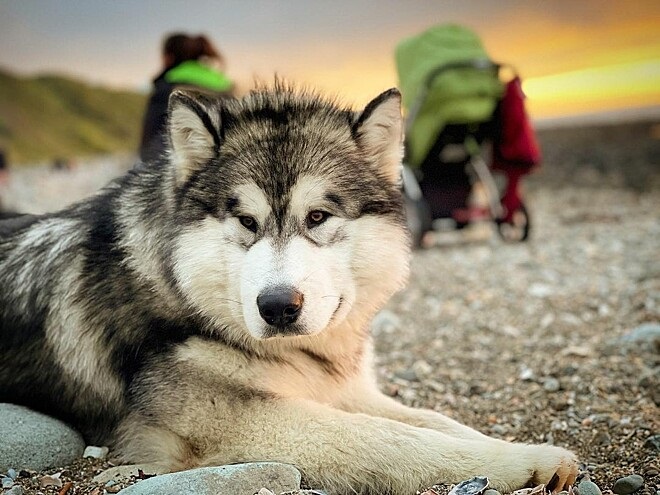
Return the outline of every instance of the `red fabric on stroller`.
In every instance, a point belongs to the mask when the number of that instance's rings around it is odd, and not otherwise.
[[[525,110],[524,101],[525,96],[522,90],[520,77],[516,77],[507,83],[504,95],[499,104],[498,115],[498,120],[499,129],[494,143],[493,154],[493,168],[499,170],[507,170],[511,168],[522,169],[528,173],[536,166],[540,164],[541,154],[536,137]]]
[[[503,172],[507,178],[507,183],[505,191],[501,199],[501,203],[505,210],[503,221],[511,223],[514,212],[521,208],[522,202],[519,186],[521,176],[527,174],[540,165],[541,159],[541,152],[533,129],[526,113],[524,103],[525,96],[523,92],[520,78],[517,76],[507,83],[504,95],[499,104],[497,115],[498,132],[493,144],[493,157],[492,168]]]

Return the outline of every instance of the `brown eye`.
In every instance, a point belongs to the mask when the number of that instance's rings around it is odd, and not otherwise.
[[[253,232],[256,232],[257,228],[257,224],[255,219],[249,216],[241,216],[239,217],[238,217],[240,222],[242,226],[249,230]]]
[[[329,218],[330,214],[324,211],[316,210],[309,213],[307,217],[307,224],[309,228],[311,228],[319,225],[326,221]]]

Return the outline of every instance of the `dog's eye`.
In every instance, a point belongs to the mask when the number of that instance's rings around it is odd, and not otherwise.
[[[325,222],[331,215],[327,212],[319,210],[314,210],[308,214],[306,221],[308,228],[311,228],[319,225]]]
[[[257,224],[256,220],[252,217],[248,216],[238,216],[239,220],[242,226],[249,230],[253,232],[256,232],[257,228]]]

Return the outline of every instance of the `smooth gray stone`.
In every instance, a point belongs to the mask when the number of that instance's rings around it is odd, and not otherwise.
[[[122,490],[119,495],[179,495],[185,493],[200,495],[253,495],[265,487],[276,493],[299,490],[301,478],[300,472],[292,465],[270,462],[263,462],[201,468],[162,475],[140,481]]]
[[[627,495],[632,493],[636,491],[644,485],[644,479],[642,476],[635,474],[618,479],[612,488],[612,490],[615,494],[622,495]]]
[[[27,469],[39,471],[46,468],[65,465],[80,457],[86,445],[80,434],[59,420],[50,417],[21,406],[0,402],[0,472],[6,472],[11,468],[16,470]]]
[[[15,484],[12,488],[7,491],[4,492],[3,495],[24,495],[24,489],[20,486]]]
[[[660,340],[660,323],[645,323],[636,327],[624,335],[618,340],[629,343],[632,342],[651,342],[656,340]]]
[[[579,495],[602,495],[600,488],[596,484],[589,480],[582,480],[577,486],[577,491]]]

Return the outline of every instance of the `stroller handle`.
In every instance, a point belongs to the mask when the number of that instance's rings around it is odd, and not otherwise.
[[[467,60],[452,62],[438,66],[428,74],[425,83],[425,89],[429,89],[435,78],[439,76],[442,73],[450,70],[459,69],[464,69],[468,68],[485,71],[490,70],[497,71],[505,65],[491,61],[490,59],[470,59],[472,60]]]
[[[405,134],[412,132],[412,124],[421,108],[431,87],[434,80],[442,73],[450,70],[461,69],[474,69],[484,71],[494,71],[498,76],[501,69],[505,68],[510,70],[515,76],[517,73],[516,69],[512,65],[504,63],[498,63],[486,58],[481,59],[472,59],[462,60],[440,65],[431,71],[427,76],[424,83],[409,110],[405,126]]]

